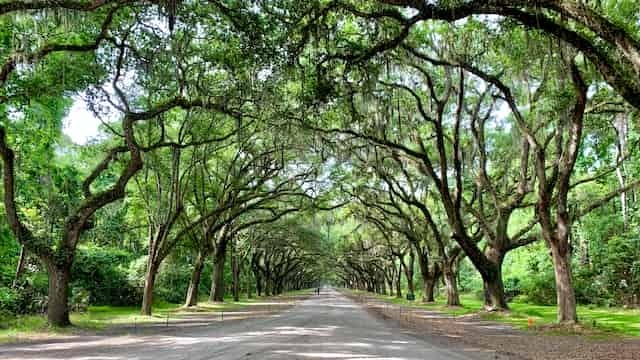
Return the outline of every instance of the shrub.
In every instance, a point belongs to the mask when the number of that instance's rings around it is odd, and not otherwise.
[[[555,279],[552,271],[548,270],[545,270],[537,274],[533,274],[522,280],[521,285],[522,293],[528,302],[539,305],[552,305],[556,303]]]
[[[516,277],[509,277],[504,280],[505,296],[508,302],[522,293],[522,291],[520,283],[520,279]]]
[[[28,282],[25,282],[15,289],[6,287],[0,287],[0,312],[13,315],[34,313],[43,312],[46,306],[46,296],[41,292],[40,292]]]
[[[79,248],[72,270],[72,281],[71,286],[78,294],[82,291],[87,292],[88,302],[95,305],[135,305],[141,301],[141,295],[139,289],[129,281],[126,269],[131,261],[131,254],[118,249],[106,248],[94,246]]]

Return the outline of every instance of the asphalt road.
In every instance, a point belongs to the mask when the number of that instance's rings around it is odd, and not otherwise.
[[[460,348],[454,349],[430,342],[426,338],[412,334],[369,314],[357,304],[331,289],[323,289],[322,294],[299,302],[296,306],[273,317],[213,324],[208,326],[177,328],[171,331],[154,334],[115,336],[104,335],[92,336],[79,336],[27,344],[0,345],[0,359],[78,359],[89,360],[152,359],[157,360],[170,359],[331,359],[412,360],[416,359],[441,360],[456,360],[487,359],[486,355]]]

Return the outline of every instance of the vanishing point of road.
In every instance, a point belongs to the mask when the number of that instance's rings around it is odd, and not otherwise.
[[[107,334],[45,340],[33,343],[0,345],[0,359],[51,359],[98,360],[151,359],[155,360],[172,359],[304,359],[423,360],[471,360],[494,358],[488,355],[458,346],[452,347],[398,327],[393,322],[380,319],[370,314],[359,305],[332,289],[323,289],[322,294],[313,296],[274,316],[221,323],[191,328],[177,328],[173,331],[154,334],[116,336]]]

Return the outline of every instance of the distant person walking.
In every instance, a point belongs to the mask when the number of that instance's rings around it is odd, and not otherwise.
[[[316,290],[316,294],[319,295],[320,295],[320,288],[319,286]]]

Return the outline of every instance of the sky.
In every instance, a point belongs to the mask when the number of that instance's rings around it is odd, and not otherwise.
[[[99,130],[100,120],[88,109],[84,100],[80,97],[76,97],[73,104],[63,122],[63,132],[70,137],[73,142],[77,144],[85,144],[92,139],[99,135]]]

